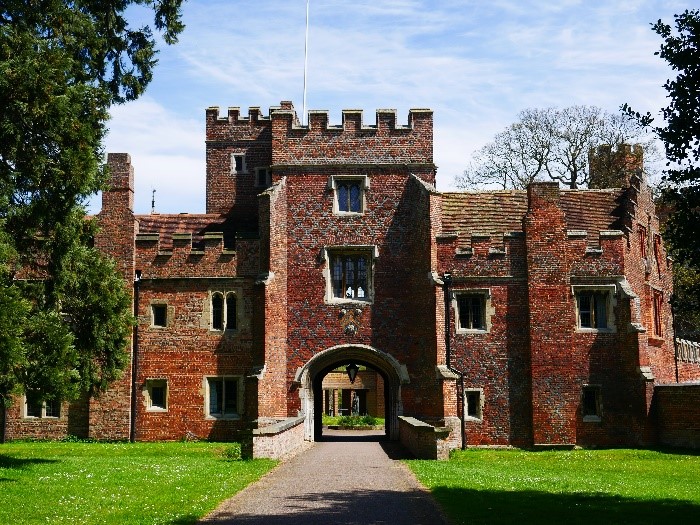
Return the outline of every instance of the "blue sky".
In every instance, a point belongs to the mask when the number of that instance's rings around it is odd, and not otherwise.
[[[449,190],[475,150],[516,119],[519,111],[529,107],[596,105],[614,113],[626,101],[639,111],[656,113],[666,103],[662,84],[674,73],[654,53],[662,42],[649,25],[660,18],[671,24],[674,14],[695,6],[692,2],[671,0],[434,0],[310,0],[307,109],[329,110],[331,124],[340,124],[342,109],[364,109],[364,123],[374,125],[376,108],[395,108],[400,125],[407,122],[409,108],[432,108],[435,118],[435,156],[438,190]],[[176,46],[162,46],[153,81],[141,99],[112,109],[105,151],[131,153],[136,179],[135,212],[149,213],[152,189],[156,189],[156,211],[163,213],[204,213],[205,168],[204,113],[207,106],[240,106],[245,115],[249,106],[260,106],[265,115],[282,100],[292,100],[300,116],[302,111],[306,0],[190,0],[184,4],[183,19],[187,27]],[[90,202],[91,212],[99,211],[99,196]],[[132,11],[133,19],[138,21],[142,11]]]

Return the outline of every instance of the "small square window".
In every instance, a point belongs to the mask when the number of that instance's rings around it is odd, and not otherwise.
[[[612,307],[612,289],[603,287],[599,288],[582,287],[575,292],[577,313],[577,329],[589,330],[614,331],[614,325]]]
[[[233,153],[231,156],[231,174],[240,174],[247,173],[245,158],[245,155],[242,153]]]
[[[464,404],[465,418],[473,420],[482,420],[483,402],[483,391],[480,389],[466,389],[464,395]]]
[[[61,404],[60,400],[48,400],[44,402],[32,401],[25,399],[25,417],[30,418],[60,418],[61,412]]]
[[[338,211],[343,212],[353,212],[358,213],[362,212],[362,188],[361,181],[355,181],[351,180],[337,183],[337,189]]]
[[[271,173],[269,168],[259,167],[255,169],[256,178],[255,176],[255,182],[256,186],[261,187],[269,187],[271,184]]]
[[[458,322],[458,329],[467,330],[485,330],[486,326],[485,321],[485,294],[458,294],[457,298],[458,314],[457,318]]]
[[[467,289],[455,290],[452,300],[452,304],[455,314],[455,329],[456,333],[468,334],[485,333],[490,332],[491,328],[491,319],[494,313],[492,305],[490,288],[479,288],[477,289]]]
[[[240,417],[241,409],[241,399],[239,389],[242,384],[239,378],[235,377],[210,377],[206,379],[207,383],[207,416],[217,418],[236,418]]]
[[[57,400],[49,400],[44,403],[45,417],[50,418],[60,418],[60,411],[61,403]]]
[[[369,181],[366,176],[358,177],[335,176],[330,179],[330,183],[334,192],[334,198],[333,209],[334,213],[342,215],[351,215],[360,214],[365,211],[365,192],[369,185]]]
[[[26,417],[38,418],[42,418],[42,403],[27,400],[26,405]]]
[[[167,380],[163,379],[153,379],[151,380],[147,380],[146,385],[147,407],[148,410],[159,411],[167,410]]]
[[[582,396],[582,412],[584,421],[600,421],[602,413],[601,408],[601,391],[599,386],[587,385],[583,387]]]
[[[151,304],[152,312],[152,326],[159,327],[167,327],[167,304]]]

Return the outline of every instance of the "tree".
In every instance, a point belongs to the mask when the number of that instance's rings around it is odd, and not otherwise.
[[[670,211],[664,233],[665,239],[674,258],[674,294],[672,301],[678,334],[696,339],[700,331],[700,305],[698,299],[700,292],[700,237],[697,232],[700,221],[700,10],[688,10],[675,16],[674,27],[659,20],[651,28],[664,40],[656,54],[666,61],[677,74],[676,79],[668,79],[664,84],[669,104],[660,110],[664,123],[656,126],[650,113],[640,114],[626,104],[622,107],[623,111],[636,122],[651,129],[663,143],[668,163],[664,172],[662,202]]]
[[[7,405],[14,394],[24,392],[35,400],[72,399],[82,392],[93,394],[105,389],[121,372],[127,361],[126,344],[131,322],[130,293],[112,263],[90,245],[96,226],[85,219],[84,202],[103,184],[102,147],[109,107],[141,96],[152,77],[157,52],[154,34],[149,26],[131,28],[124,12],[133,5],[143,5],[153,10],[155,27],[167,44],[173,44],[184,27],[181,21],[181,0],[5,0],[0,6],[0,197],[0,403]]]
[[[588,182],[588,153],[592,148],[601,144],[617,145],[630,142],[641,142],[647,154],[654,158],[656,154],[653,141],[645,135],[642,127],[621,115],[614,115],[594,106],[574,106],[565,108],[526,109],[519,113],[517,121],[495,136],[493,140],[475,153],[472,161],[462,175],[456,179],[457,187],[470,188],[488,185],[503,188],[524,188],[534,180],[551,180],[572,188],[584,187]]]
[[[666,81],[664,85],[670,105],[660,109],[665,123],[659,126],[654,125],[654,119],[648,111],[644,116],[634,111],[626,104],[621,108],[635,121],[652,129],[663,143],[668,161],[667,168],[664,173],[664,200],[673,210],[667,225],[666,236],[676,257],[700,269],[700,242],[697,227],[700,222],[700,10],[687,10],[679,15],[675,15],[675,32],[670,25],[658,20],[651,28],[665,40],[656,54],[667,61],[677,75],[676,79]]]

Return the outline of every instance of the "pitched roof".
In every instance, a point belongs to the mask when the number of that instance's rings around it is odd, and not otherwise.
[[[508,232],[523,231],[523,220],[528,208],[527,190],[497,190],[480,192],[450,192],[442,193],[442,205],[443,209],[442,226],[443,232],[454,232],[460,234],[460,244],[468,240],[471,235],[500,235]],[[566,227],[570,230],[587,230],[589,242],[597,244],[600,230],[616,229],[620,214],[619,203],[623,190],[619,189],[584,190],[561,190],[561,205],[566,217]]]
[[[135,215],[139,225],[139,234],[160,234],[160,244],[162,248],[166,248],[172,244],[172,236],[176,233],[192,233],[193,243],[202,242],[206,232],[214,232],[234,233],[233,225],[225,217],[218,214],[193,214],[183,213],[179,214],[159,214]]]
[[[620,218],[619,203],[623,190],[619,188],[613,189],[579,190],[561,190],[561,203],[566,217],[567,229],[572,230],[584,230],[588,232],[588,240],[594,244],[598,244],[598,235],[601,230],[621,229],[617,224]]]
[[[523,231],[522,220],[527,211],[527,194],[525,190],[502,190],[498,191],[442,193],[443,220],[442,224],[444,232],[456,232],[464,235],[481,234],[500,234],[513,231]]]

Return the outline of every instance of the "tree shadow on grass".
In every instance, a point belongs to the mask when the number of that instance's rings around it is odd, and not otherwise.
[[[700,449],[679,448],[662,447],[658,448],[654,448],[648,449],[662,454],[673,455],[681,455],[696,456],[700,456]]]
[[[452,517],[455,524],[522,524],[561,523],[572,525],[598,523],[623,524],[695,523],[700,515],[700,505],[685,501],[667,499],[650,501],[619,497],[601,493],[597,494],[557,494],[535,491],[503,491],[473,490],[442,487],[438,487],[431,492],[445,510],[447,515]]]
[[[59,460],[54,460],[39,458],[19,458],[4,454],[0,454],[0,468],[11,470],[24,470],[33,465],[40,464],[56,463]],[[16,481],[15,479],[3,477],[0,479],[0,483],[7,482]]]
[[[317,525],[361,525],[370,524],[405,525],[448,525],[438,507],[428,493],[422,490],[391,490],[387,488],[374,490],[357,489],[344,491],[311,492],[268,501],[262,496],[255,511],[251,512],[248,508],[241,510],[234,507],[224,508],[199,523],[210,525],[285,525],[294,524]]]
[[[173,520],[173,521],[169,522],[170,525],[193,525],[197,523],[199,519],[199,517],[195,515],[185,515],[187,516],[182,516]]]
[[[40,464],[55,463],[59,460],[38,458],[19,458],[4,454],[0,454],[0,468],[15,469],[19,470],[35,464]]]

